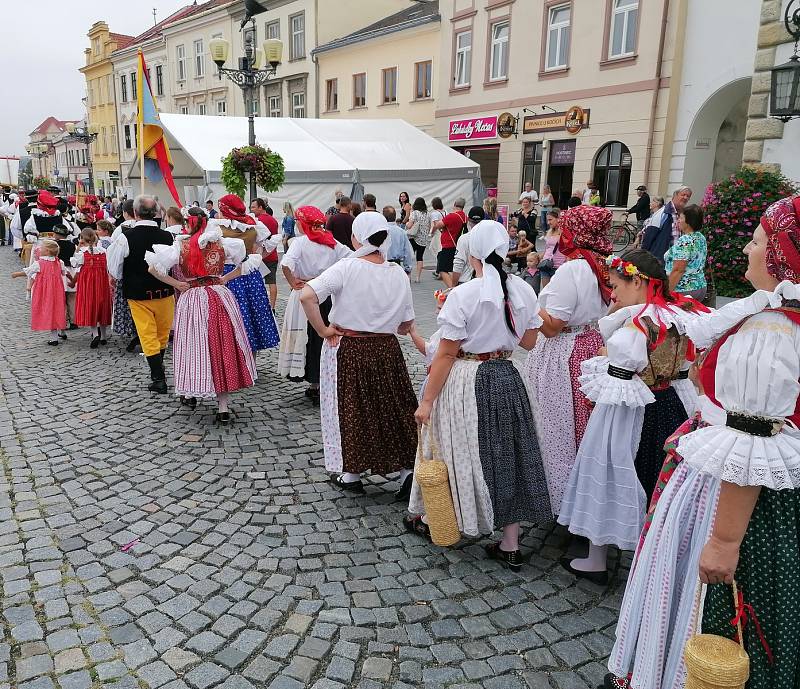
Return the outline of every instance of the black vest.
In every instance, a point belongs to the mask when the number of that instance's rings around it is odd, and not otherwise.
[[[24,230],[25,225],[31,216],[32,207],[29,202],[21,203],[18,209],[20,215],[21,229]]]
[[[129,255],[123,261],[123,294],[126,299],[137,300],[151,300],[173,296],[174,289],[148,272],[148,266],[144,259],[145,253],[153,250],[154,245],[170,245],[174,242],[171,234],[152,225],[137,224],[127,230],[123,230],[129,246]]]
[[[33,215],[34,222],[38,233],[52,233],[55,227],[62,224],[62,218],[58,215],[49,216]]]
[[[75,255],[76,247],[72,241],[64,239],[58,239],[57,242],[59,246],[59,253],[58,257],[67,268],[71,267],[70,259]]]

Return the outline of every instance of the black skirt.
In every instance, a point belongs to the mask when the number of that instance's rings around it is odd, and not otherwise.
[[[319,385],[320,375],[320,363],[323,341],[309,321],[307,325],[307,338],[304,380],[312,385]],[[320,311],[324,324],[329,326],[329,315],[332,308],[332,301],[330,297],[319,304]]]

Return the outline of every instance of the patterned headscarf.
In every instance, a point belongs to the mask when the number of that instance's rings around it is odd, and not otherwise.
[[[788,280],[796,284],[800,283],[800,196],[783,198],[767,208],[761,219],[761,225],[767,234],[768,240],[766,255],[766,261],[768,273],[779,281]]]
[[[37,207],[42,211],[52,216],[56,214],[58,203],[58,199],[50,192],[46,190],[42,190],[38,192]]]
[[[336,241],[332,234],[325,229],[326,217],[319,208],[312,206],[302,206],[295,211],[295,218],[298,223],[303,234],[312,242],[326,246],[332,249],[336,246]]]
[[[218,205],[220,212],[225,219],[233,220],[248,225],[256,225],[256,220],[247,214],[245,205],[242,199],[234,194],[228,194],[219,199]]]
[[[559,217],[559,228],[561,232],[559,244],[559,251],[568,258],[581,257],[588,263],[596,277],[601,296],[605,304],[609,304],[611,297],[608,268],[604,259],[613,252],[613,245],[608,236],[613,216],[609,209],[595,206],[581,205],[564,211]]]

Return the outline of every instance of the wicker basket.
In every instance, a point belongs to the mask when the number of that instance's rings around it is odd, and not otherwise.
[[[743,647],[743,640],[741,624],[737,626],[740,644],[721,636],[709,634],[696,634],[687,641],[684,652],[687,674],[685,689],[743,689],[749,677],[749,658]],[[695,614],[695,629],[698,629],[699,600],[703,585],[698,587],[698,597]],[[738,604],[737,588],[734,581],[733,587],[734,597],[734,606]]]
[[[439,458],[437,450],[433,442],[432,432],[429,425],[427,436],[431,451],[431,459],[425,459],[423,450],[424,440],[423,436],[424,430],[420,434],[418,442],[416,477],[421,489],[427,520],[433,543],[440,546],[452,546],[460,540],[461,536],[458,526],[448,478],[447,464]]]

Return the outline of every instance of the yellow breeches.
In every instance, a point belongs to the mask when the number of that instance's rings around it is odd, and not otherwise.
[[[169,340],[169,334],[173,323],[175,300],[173,295],[165,298],[149,300],[128,300],[130,309],[140,341],[141,347],[145,356],[151,356],[158,353],[166,348]]]

